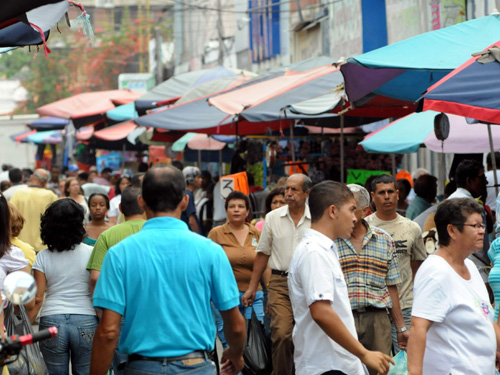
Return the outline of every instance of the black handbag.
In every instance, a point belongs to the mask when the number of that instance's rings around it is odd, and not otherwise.
[[[259,321],[254,310],[251,306],[252,311],[251,318],[246,320],[246,339],[243,353],[244,361],[244,367],[242,371],[243,375],[269,375],[273,373],[272,364],[271,341],[266,337],[263,324]]]

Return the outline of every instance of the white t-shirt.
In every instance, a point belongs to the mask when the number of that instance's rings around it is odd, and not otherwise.
[[[471,280],[466,280],[456,273],[446,260],[437,255],[430,255],[418,270],[414,285],[414,299],[412,316],[423,318],[433,322],[427,333],[426,345],[423,363],[423,374],[442,375],[468,375],[472,374],[495,375],[496,336],[493,325],[494,315],[494,310],[491,306],[486,288],[476,267],[470,260],[466,259],[465,263],[471,275]]]
[[[47,283],[46,296],[42,308],[40,316],[63,314],[95,315],[95,311],[92,305],[90,290],[90,274],[86,269],[93,248],[85,244],[81,243],[72,250],[63,251],[63,252],[44,250],[38,253],[32,269],[37,270],[45,274]]]
[[[331,239],[312,229],[306,229],[303,239],[298,245],[295,251],[290,265],[288,279],[289,291],[295,322],[293,331],[294,353],[294,358],[297,375],[318,375],[333,370],[338,370],[348,374],[362,375],[367,373],[366,369],[358,358],[340,346],[326,334],[312,318],[309,307],[312,303],[322,300],[329,300],[332,308],[339,316],[351,334],[357,339],[357,334],[350,304],[347,287],[338,257],[338,252],[337,248]]]
[[[3,290],[3,286],[4,280],[7,274],[27,267],[29,263],[21,249],[15,246],[11,246],[9,251],[0,259],[0,289]]]
[[[108,211],[108,217],[118,217],[120,214],[119,206],[121,202],[121,194],[112,198],[110,202],[110,208]]]

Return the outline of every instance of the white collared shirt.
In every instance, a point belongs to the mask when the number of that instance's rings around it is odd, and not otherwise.
[[[358,358],[343,348],[328,336],[312,318],[309,307],[312,303],[322,300],[329,300],[332,308],[339,316],[350,333],[357,339],[357,335],[346,284],[339,260],[337,248],[332,240],[320,233],[312,229],[308,229],[294,254],[289,268],[288,283],[295,324],[293,331],[294,353],[294,358],[297,375],[318,375],[333,370],[338,370],[348,374],[354,374],[359,375],[368,374],[366,369]]]
[[[265,218],[264,225],[256,252],[261,252],[269,256],[268,267],[274,270],[288,271],[289,265],[296,247],[301,240],[305,229],[310,228],[311,224],[311,219],[308,205],[306,203],[304,214],[296,227],[290,215],[288,205],[276,209],[267,214]]]

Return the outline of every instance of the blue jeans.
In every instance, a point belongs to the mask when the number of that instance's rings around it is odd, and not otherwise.
[[[162,362],[158,361],[144,361],[140,360],[127,363],[125,368],[124,375],[144,375],[165,374],[165,375],[189,373],[189,375],[216,375],[216,368],[214,363],[206,357],[200,359],[201,363],[195,364],[189,364],[189,362],[194,360],[174,361],[169,362],[165,361]]]
[[[94,334],[98,324],[97,316],[88,315],[67,314],[45,316],[40,318],[40,330],[46,329],[53,326],[58,327],[58,335],[54,338],[46,340],[40,342],[40,349],[48,369],[50,375],[65,375],[69,374],[69,362],[71,358],[72,367],[71,371],[73,375],[86,375],[90,373],[91,351]]]
[[[227,341],[226,341],[223,328],[223,321],[222,317],[220,313],[217,309],[213,308],[213,312],[218,336],[224,350],[228,347]],[[263,291],[257,291],[254,302],[252,305],[255,311],[257,317],[260,322],[264,324],[264,314],[263,295]],[[245,292],[240,292],[240,303],[238,307],[241,314],[244,315],[245,319],[251,319],[252,308],[250,307],[245,308],[241,303],[241,298]]]
[[[391,320],[391,333],[393,345],[393,352],[395,356],[400,350],[398,345],[397,338],[396,328],[392,319],[390,316]],[[411,324],[411,315],[412,307],[408,308],[402,309],[402,312],[403,318],[405,322],[406,327],[409,331]]]

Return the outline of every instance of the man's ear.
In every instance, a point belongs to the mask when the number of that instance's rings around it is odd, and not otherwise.
[[[362,209],[362,219],[366,218],[370,213],[371,211],[370,212],[370,208],[371,207],[367,206]]]
[[[336,206],[335,205],[331,205],[328,207],[328,211],[330,218],[335,219],[337,216],[337,212],[338,210]]]
[[[123,212],[121,206],[121,202],[119,205],[119,209],[120,213],[122,213],[123,215]]]
[[[139,195],[137,199],[139,205],[144,212],[146,212],[146,207],[147,207],[146,203],[143,198],[142,195]],[[120,205],[120,212],[121,210],[121,203]]]
[[[178,209],[179,207],[181,211],[185,211],[189,203],[189,195],[185,194],[181,201],[180,202],[178,206]]]

